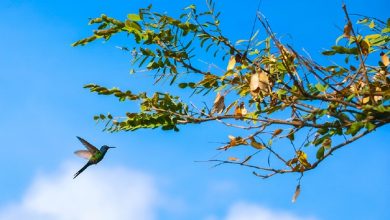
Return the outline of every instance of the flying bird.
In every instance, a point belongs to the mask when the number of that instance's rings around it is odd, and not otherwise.
[[[87,150],[80,150],[73,152],[78,156],[86,159],[89,161],[74,175],[73,179],[75,178],[91,165],[99,163],[104,157],[107,152],[109,148],[116,148],[114,147],[110,147],[106,145],[103,145],[100,149],[100,150],[82,138],[81,138],[77,136],[77,137],[81,143],[85,146]]]

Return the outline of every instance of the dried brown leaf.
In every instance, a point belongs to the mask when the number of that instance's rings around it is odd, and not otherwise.
[[[369,42],[365,40],[361,40],[359,43],[360,45],[361,51],[363,55],[368,55],[370,51],[370,47],[371,47]]]
[[[228,135],[228,137],[231,141],[236,139],[237,138],[231,135]]]
[[[350,38],[351,36],[352,25],[351,22],[348,22],[344,27],[344,29],[343,34],[345,38]]]
[[[297,198],[298,198],[298,197],[300,193],[300,184],[298,184],[296,188],[295,192],[292,198],[292,203],[295,203]]]
[[[270,85],[268,76],[266,75],[268,74],[262,71],[260,71],[259,74],[259,85],[260,91],[262,91],[264,93],[268,93],[270,89]]]
[[[250,138],[251,142],[251,146],[255,148],[256,149],[261,150],[266,148],[264,145],[256,141],[254,137],[252,137]]]
[[[283,132],[283,129],[276,129],[273,133],[272,137],[274,137],[278,135]]]
[[[246,115],[247,113],[247,108],[246,110],[244,102],[241,102],[240,104],[240,108],[242,116]]]
[[[238,161],[239,159],[235,157],[229,157],[228,160],[231,161]]]
[[[266,73],[260,69],[257,72],[252,74],[251,76],[249,85],[251,94],[253,97],[257,97],[260,90],[263,94],[268,94],[270,90],[270,86],[269,79],[267,73]]]
[[[219,92],[218,92],[214,101],[214,104],[212,109],[211,114],[216,113],[214,112],[221,114],[225,108],[224,97],[222,94],[221,96]]]
[[[250,91],[253,92],[257,92],[259,87],[259,75],[258,73],[254,73],[251,75],[250,82]]]

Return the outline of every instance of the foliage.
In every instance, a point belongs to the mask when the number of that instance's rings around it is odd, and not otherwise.
[[[133,131],[142,128],[157,128],[178,131],[181,125],[214,122],[238,129],[238,136],[229,135],[226,144],[217,149],[225,151],[241,146],[252,149],[247,156],[241,159],[233,158],[209,160],[218,164],[235,164],[245,166],[256,170],[255,175],[265,178],[282,173],[303,173],[313,169],[336,150],[349,144],[390,122],[390,110],[389,99],[390,95],[389,62],[390,20],[385,23],[377,19],[364,16],[353,25],[345,5],[343,7],[346,17],[346,22],[343,33],[336,41],[336,45],[322,54],[342,63],[324,66],[300,54],[291,47],[281,42],[260,13],[256,14],[258,20],[267,34],[261,41],[256,31],[249,40],[239,40],[234,44],[223,34],[220,28],[219,12],[215,11],[213,2],[209,0],[205,11],[199,11],[194,4],[183,9],[184,13],[177,18],[154,12],[151,6],[139,10],[138,14],[129,14],[127,20],[121,21],[104,15],[90,20],[90,24],[98,25],[92,36],[75,42],[73,46],[84,45],[101,38],[108,40],[114,35],[122,33],[132,37],[136,46],[133,50],[122,47],[133,56],[133,64],[139,68],[145,68],[155,74],[155,84],[168,80],[171,85],[190,92],[193,96],[204,97],[202,102],[196,103],[186,100],[167,92],[158,92],[149,95],[145,92],[138,94],[116,88],[109,89],[101,85],[89,84],[84,87],[101,95],[113,95],[121,101],[132,101],[140,104],[139,112],[126,112],[125,116],[97,115],[94,119],[98,121],[106,121],[105,129],[110,132]],[[223,62],[227,64],[226,70],[202,65],[195,65],[197,57],[205,54],[217,62]],[[213,104],[207,96],[214,94],[215,98]],[[134,74],[144,74],[140,71],[134,70]],[[267,160],[253,159],[264,156]],[[361,27],[357,33],[357,24]]]

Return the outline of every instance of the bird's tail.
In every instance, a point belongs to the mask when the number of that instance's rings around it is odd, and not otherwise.
[[[93,164],[91,163],[88,162],[88,163],[83,166],[74,176],[73,179],[74,179],[85,170],[85,169],[91,165]]]

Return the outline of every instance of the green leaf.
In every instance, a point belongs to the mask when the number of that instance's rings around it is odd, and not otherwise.
[[[322,135],[326,134],[329,130],[327,127],[322,127],[324,128],[319,128],[317,131],[318,133]]]
[[[369,132],[370,131],[371,131],[376,128],[376,126],[370,122],[367,122],[365,126]]]
[[[237,40],[235,44],[237,45],[240,44],[244,42],[247,42],[249,40],[239,40],[238,41]]]
[[[126,20],[125,24],[126,28],[124,29],[131,33],[133,33],[136,38],[141,38],[140,33],[142,30],[141,26],[136,22],[134,21]]]
[[[325,87],[320,83],[318,83],[314,86],[316,87],[318,91],[323,92],[325,92],[327,87],[326,85]]]
[[[141,19],[141,17],[137,14],[128,14],[128,16],[127,16],[129,20],[134,21],[140,21]]]
[[[327,134],[325,135],[320,138],[313,140],[312,143],[313,144],[316,146],[324,142],[324,140],[329,138],[331,135],[329,134]]]
[[[333,45],[332,50],[327,51],[323,51],[322,54],[325,55],[330,56],[328,55],[343,54],[348,54],[357,55],[358,53],[358,49],[356,47],[350,48],[345,47],[341,46],[334,46]]]
[[[363,24],[368,23],[369,19],[367,18],[363,18],[365,19],[359,19],[357,22],[357,24]]]
[[[331,146],[331,142],[332,142],[330,138],[329,137],[325,138],[322,142],[322,147],[327,148],[325,149],[329,149]],[[333,133],[333,129],[332,131],[329,133]]]
[[[178,85],[180,89],[181,87],[183,89],[187,87],[188,85],[188,83],[181,83]]]
[[[317,152],[316,154],[316,158],[319,160],[323,158],[324,156],[325,148],[324,147],[320,147]]]
[[[334,51],[323,51],[322,54],[328,56],[334,55],[337,53]]]
[[[355,136],[364,126],[365,125],[361,122],[355,122],[353,123],[352,123],[348,130],[347,129],[346,134],[352,134],[350,135]]]
[[[294,129],[291,129],[287,137],[290,141],[294,141],[295,140],[295,136],[294,133],[295,133]]]
[[[385,33],[389,33],[390,32],[390,28],[388,27],[381,30],[383,31],[380,32]]]
[[[184,10],[191,9],[195,10],[196,8],[197,7],[193,4],[190,5],[185,8],[184,9]]]
[[[346,100],[346,101],[350,101],[357,95],[354,94],[352,94],[348,96]]]

